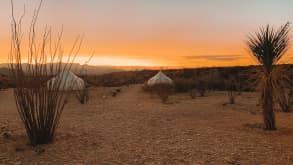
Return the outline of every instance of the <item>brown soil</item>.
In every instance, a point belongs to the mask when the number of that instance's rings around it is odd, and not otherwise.
[[[236,98],[236,105],[225,104],[229,99],[226,92],[211,92],[205,97],[190,98],[188,94],[177,94],[170,97],[167,104],[161,103],[160,99],[143,92],[140,84],[127,87],[122,87],[121,92],[115,97],[110,96],[112,88],[95,88],[90,90],[90,100],[86,105],[82,105],[72,96],[64,111],[60,125],[57,131],[55,141],[51,144],[31,147],[28,143],[24,128],[18,116],[14,101],[12,90],[0,91],[0,164],[177,164],[288,164],[293,163],[293,113],[276,113],[278,130],[269,132],[263,131],[261,127],[262,118],[257,105],[257,98],[255,93],[244,93]]]

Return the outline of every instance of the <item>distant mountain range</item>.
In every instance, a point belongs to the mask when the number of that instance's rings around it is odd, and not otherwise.
[[[77,74],[97,75],[105,74],[108,73],[124,71],[137,70],[141,70],[147,68],[145,67],[130,67],[110,66],[100,66],[82,65],[78,64],[74,63],[76,64],[72,64],[71,71],[72,71]],[[7,63],[4,63],[0,64],[0,74],[8,75],[8,65]],[[29,64],[23,64],[25,67]]]
[[[108,74],[115,73],[120,73],[126,71],[135,71],[148,70],[161,69],[158,67],[150,67],[138,66],[140,67],[134,66],[96,66],[86,65],[82,65],[75,63],[71,65],[71,71],[78,75],[85,75],[92,76]],[[10,84],[13,83],[9,81],[9,75],[8,63],[0,63],[0,88],[1,90],[1,86],[7,86],[8,83],[10,87],[14,86]],[[26,68],[29,64],[25,63],[27,64],[23,64],[23,67]],[[5,85],[2,84],[7,84]]]

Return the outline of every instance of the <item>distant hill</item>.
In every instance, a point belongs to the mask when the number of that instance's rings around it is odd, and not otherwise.
[[[191,79],[197,81],[204,81],[207,83],[209,82],[218,83],[219,88],[224,88],[223,84],[228,78],[233,77],[244,83],[242,84],[247,84],[248,79],[248,75],[257,71],[257,66],[242,66],[240,67],[226,67],[204,68],[199,68],[177,69],[173,69],[163,70],[163,72],[173,80],[189,80]],[[158,70],[145,69],[145,70],[120,71],[118,72],[108,73],[101,75],[88,75],[83,77],[88,83],[97,86],[122,86],[132,84],[137,84],[144,83],[158,72]]]
[[[147,67],[141,67],[123,66],[124,67],[116,66],[96,66],[86,65],[82,65],[75,63],[71,65],[71,71],[78,75],[87,75],[91,76],[102,75],[111,73],[116,72],[121,72],[135,70],[142,70]],[[8,76],[9,72],[8,67],[8,63],[0,63],[0,89],[2,85],[3,86],[7,86],[8,83],[10,87],[12,83],[13,85],[13,82],[10,82]],[[23,64],[23,67],[25,68],[29,65],[27,64]]]
[[[158,70],[163,67],[155,67],[137,66],[100,66],[86,65],[82,65],[75,63],[73,65],[72,63],[71,71],[77,74],[88,75],[99,75],[116,72],[131,71],[152,70]],[[0,63],[0,74],[8,74],[8,69],[7,71],[8,65],[7,63]],[[27,67],[28,64],[23,64],[24,67]]]
[[[108,73],[123,71],[125,71],[124,70],[118,67],[106,66],[91,66],[87,65],[83,66],[79,64],[72,64],[71,68],[72,69],[70,70],[79,75],[81,74],[86,75],[100,75]],[[0,65],[0,88],[13,87],[13,85],[14,83],[9,80],[8,73],[9,75],[8,65],[7,63],[3,63],[1,64]],[[28,64],[23,64],[24,68],[26,68]]]
[[[121,71],[126,70],[119,67],[111,66],[95,66],[85,65],[83,66],[79,64],[72,64],[71,70],[75,73],[77,74],[81,74],[98,75],[108,73]],[[0,74],[8,74],[8,69],[7,71],[8,65],[7,63],[3,63],[1,64],[0,65]],[[24,67],[27,67],[28,64],[23,64]]]
[[[254,90],[256,86],[256,80],[255,73],[259,71],[260,67],[258,66],[240,66],[236,67],[225,67],[203,68],[174,69],[164,70],[164,73],[170,77],[176,82],[183,83],[183,87],[185,83],[189,82],[196,83],[203,82],[207,85],[214,90],[225,90],[227,87],[227,81],[232,78],[237,80],[238,85],[240,85],[242,90],[247,91]],[[158,68],[136,67],[95,66],[82,66],[78,64],[72,64],[72,71],[85,80],[89,85],[94,86],[121,86],[133,84],[144,83],[151,77],[155,75],[159,69]],[[14,83],[9,81],[8,76],[8,71],[7,66],[1,69],[1,66],[5,66],[5,64],[0,64],[0,89],[2,84],[9,84],[9,87],[13,87]],[[287,65],[289,71],[293,71],[293,65]],[[291,78],[293,79],[293,75]]]

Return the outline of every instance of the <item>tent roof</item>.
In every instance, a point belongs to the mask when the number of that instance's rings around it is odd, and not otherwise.
[[[59,77],[57,78],[62,77],[71,77],[78,78],[78,76],[76,76],[73,72],[69,71],[66,71],[58,73],[55,77]]]
[[[74,74],[73,72],[69,71],[64,71],[66,72],[61,72],[47,82],[48,85],[53,84],[51,83],[59,82],[61,83],[59,88],[61,89],[59,90],[68,90],[70,89],[75,90],[79,90],[83,89],[85,85],[83,80]]]
[[[157,74],[148,80],[147,84],[151,86],[157,84],[173,84],[173,80],[171,79],[167,76],[161,71],[160,70]]]

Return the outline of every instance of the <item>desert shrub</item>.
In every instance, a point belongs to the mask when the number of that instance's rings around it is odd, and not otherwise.
[[[28,50],[22,50],[24,46],[22,42],[23,38],[21,22],[22,16],[19,21],[16,21],[13,14],[12,14],[12,26],[11,50],[9,56],[9,72],[11,80],[15,83],[14,95],[18,113],[25,127],[29,140],[32,145],[45,144],[53,141],[55,132],[58,126],[60,118],[68,96],[67,92],[58,90],[63,88],[65,84],[60,81],[56,81],[53,85],[46,85],[47,80],[55,74],[58,73],[69,73],[73,60],[79,49],[81,42],[80,38],[77,38],[68,56],[67,60],[63,58],[63,50],[60,42],[62,35],[61,31],[55,44],[51,39],[51,29],[46,29],[42,35],[40,40],[37,40],[35,26],[37,22],[38,15],[41,5],[42,0],[37,10],[33,16],[28,35]],[[24,58],[28,59],[28,64],[25,66],[22,60]],[[23,56],[23,52],[27,53],[26,57]],[[12,13],[13,13],[13,2],[12,5]],[[67,62],[64,64],[61,62],[63,61]],[[52,44],[54,47],[48,46]]]
[[[150,92],[151,93],[152,92],[150,86],[147,85],[147,83],[144,83],[142,86],[142,90],[145,92]]]
[[[172,93],[173,87],[172,85],[168,84],[157,84],[152,87],[156,92],[161,99],[161,101],[165,103],[168,99],[171,93]]]
[[[195,80],[194,80],[190,78],[176,78],[173,80],[175,87],[175,91],[178,92],[188,92],[192,90],[196,87],[196,83]]]
[[[189,91],[189,94],[192,99],[195,99],[196,97],[196,89],[193,89]]]
[[[290,86],[289,88],[285,88],[283,87],[284,88],[279,88],[278,94],[278,98],[277,101],[279,105],[279,106],[281,109],[281,111],[285,112],[289,112],[291,111],[292,97],[292,86],[290,90]]]
[[[111,93],[112,97],[116,97],[121,91],[121,89],[119,88],[116,89],[111,91]]]
[[[87,103],[89,99],[88,88],[86,87],[81,90],[76,91],[76,96],[80,103],[83,104]]]
[[[189,79],[193,77],[194,77],[194,70],[190,69],[182,69],[182,77],[185,78]]]
[[[207,88],[211,91],[220,90],[224,90],[225,84],[223,80],[219,79],[211,81],[209,81],[207,85],[209,86]]]
[[[149,86],[146,84],[144,84],[143,89],[144,91],[156,94],[160,97],[161,100],[164,104],[168,99],[171,94],[172,94],[174,87],[173,85],[169,84],[155,84],[151,86]]]
[[[234,104],[235,102],[236,94],[235,96],[237,88],[236,81],[235,79],[231,78],[229,78],[226,82],[228,94],[229,102],[230,104]]]
[[[205,96],[206,92],[208,88],[208,82],[204,80],[198,80],[196,83],[196,90],[200,93],[198,94],[202,97]]]

